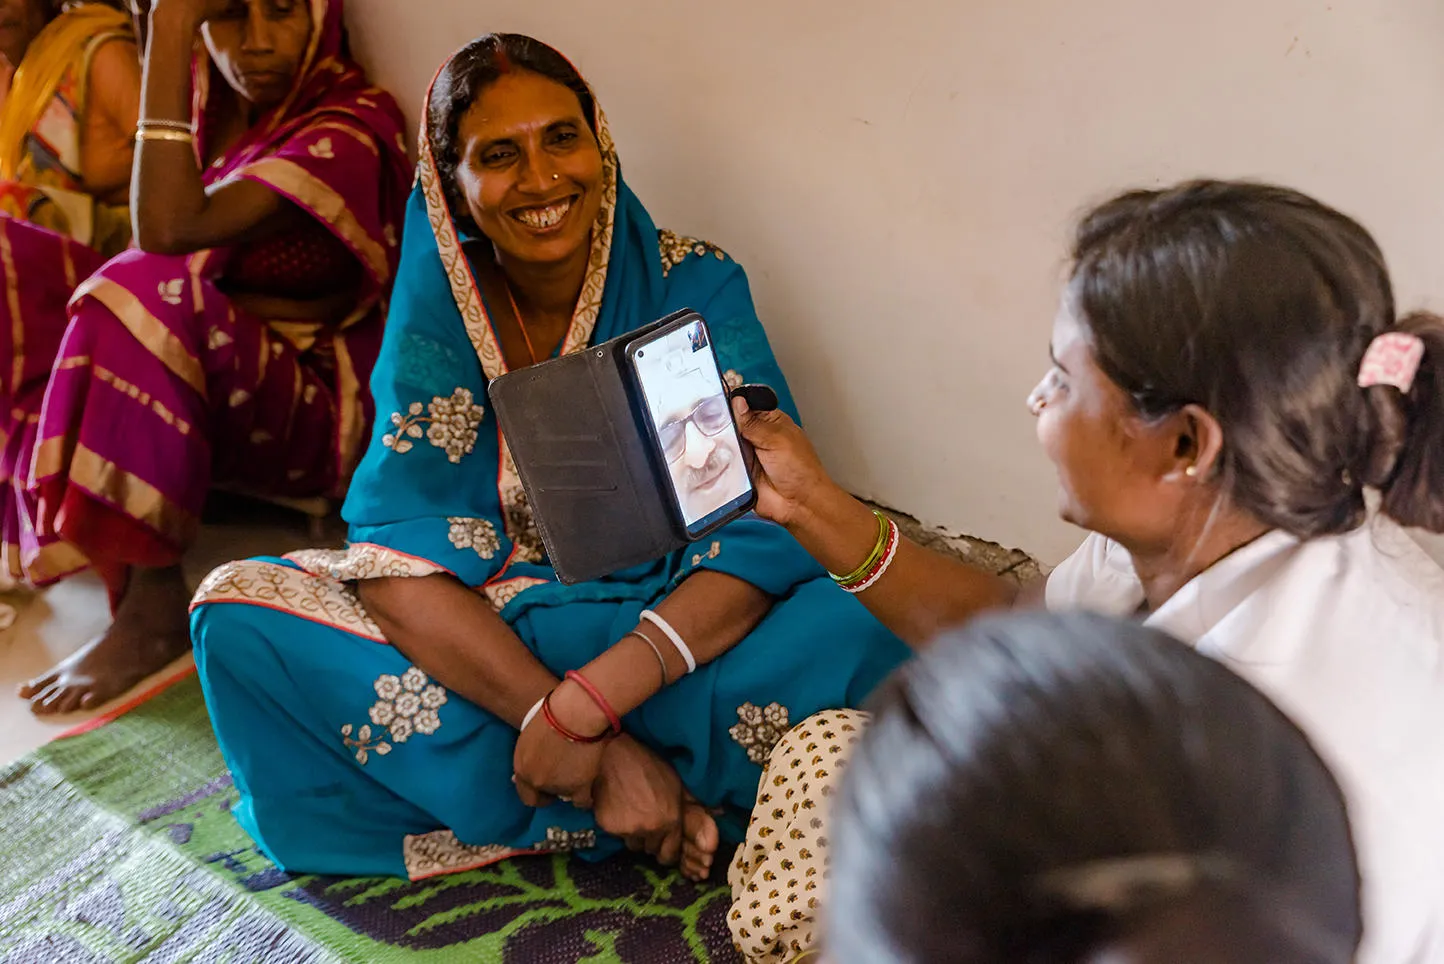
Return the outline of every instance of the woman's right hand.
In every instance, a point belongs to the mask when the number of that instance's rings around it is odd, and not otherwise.
[[[139,0],[134,9],[138,12],[145,9],[151,21],[162,20],[168,23],[186,24],[197,30],[206,20],[219,16],[235,5],[235,0]]]
[[[518,793],[525,804],[535,807],[548,805],[553,799],[562,799],[586,810],[593,807],[593,787],[601,770],[606,742],[572,743],[549,723],[545,713],[538,713],[518,738],[514,755],[514,773]],[[548,698],[551,713],[561,726],[572,733],[588,737],[606,732],[610,727],[608,720],[579,686],[568,681],[558,685]]]
[[[759,515],[785,526],[790,525],[820,494],[836,487],[802,429],[785,413],[779,410],[753,412],[742,398],[734,398],[733,407],[740,432],[755,452],[751,476],[758,493],[757,511]]]
[[[561,736],[539,715],[518,737],[514,755],[514,779],[518,795],[524,804],[531,807],[547,806],[556,799],[568,801],[580,808],[591,809],[593,805],[592,789],[600,772],[606,743],[573,743]]]

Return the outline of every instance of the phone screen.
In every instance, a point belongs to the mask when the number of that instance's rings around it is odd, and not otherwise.
[[[631,346],[629,352],[646,404],[654,438],[667,469],[672,491],[689,535],[695,535],[726,514],[749,502],[753,491],[728,398],[706,324],[694,315],[677,327],[665,329],[645,342]]]

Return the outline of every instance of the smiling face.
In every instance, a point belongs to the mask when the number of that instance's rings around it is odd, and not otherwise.
[[[303,63],[309,45],[313,24],[307,0],[232,0],[223,12],[205,21],[202,33],[211,58],[229,85],[245,99],[261,109],[275,107],[286,98]]]
[[[600,213],[604,179],[602,153],[573,90],[530,71],[518,69],[503,75],[484,89],[463,116],[458,129],[459,162],[456,181],[472,219],[503,257],[534,264],[555,264],[586,254],[592,227]]]

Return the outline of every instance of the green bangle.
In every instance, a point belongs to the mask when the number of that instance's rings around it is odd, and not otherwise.
[[[873,510],[873,514],[877,520],[879,529],[875,545],[871,552],[862,564],[846,576],[842,576],[828,572],[832,580],[840,585],[850,584],[859,580],[875,566],[886,550],[889,534],[888,519],[879,510]]]

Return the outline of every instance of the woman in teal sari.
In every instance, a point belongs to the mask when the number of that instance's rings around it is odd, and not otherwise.
[[[197,662],[219,741],[242,797],[235,814],[264,851],[286,870],[421,877],[474,867],[520,853],[575,849],[598,860],[625,845],[704,877],[721,839],[739,841],[768,751],[792,723],[826,707],[857,704],[906,654],[905,648],[819,568],[782,528],[749,515],[700,545],[600,581],[568,587],[556,582],[486,396],[486,383],[503,372],[613,337],[679,308],[694,307],[708,319],[727,378],[775,385],[788,413],[794,408],[755,312],[743,270],[716,247],[658,230],[622,179],[603,114],[574,68],[554,50],[529,38],[495,34],[473,42],[444,66],[428,98],[418,181],[409,203],[399,275],[373,385],[379,424],[346,501],[349,548],[232,563],[214,572],[198,591],[191,619]]]

